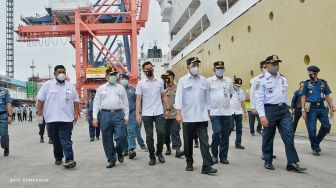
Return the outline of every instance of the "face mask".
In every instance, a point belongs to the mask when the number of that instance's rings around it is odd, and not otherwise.
[[[61,74],[58,74],[56,78],[58,78],[56,79],[62,82],[65,81],[66,77],[67,76],[63,73],[59,73]]]
[[[269,72],[273,74],[277,74],[279,70],[279,66],[275,66],[271,65],[270,66],[268,69]]]
[[[121,80],[120,83],[122,85],[125,87],[128,86],[128,80]]]
[[[153,75],[153,71],[155,70],[148,70],[150,71],[146,71],[145,73],[147,77],[152,77]]]
[[[313,80],[315,78],[315,74],[309,74],[309,78]]]
[[[264,74],[266,73],[267,69],[263,68],[261,68],[261,73]]]
[[[215,69],[215,73],[217,77],[223,77],[224,75],[224,69]]]
[[[196,76],[198,73],[198,67],[196,66],[194,66],[190,68],[190,73],[194,76]]]
[[[111,84],[115,84],[117,80],[117,77],[115,76],[110,76],[108,82]]]

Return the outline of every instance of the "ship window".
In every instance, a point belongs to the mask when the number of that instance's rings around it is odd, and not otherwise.
[[[250,72],[250,76],[253,77],[254,77],[254,71],[252,69]]]
[[[269,19],[272,20],[273,20],[274,16],[273,12],[270,12],[269,15]]]
[[[304,63],[307,65],[311,64],[310,63],[310,59],[309,55],[305,55],[304,58]]]
[[[249,27],[247,29],[249,34],[251,31],[251,26],[247,26]]]
[[[304,3],[306,1],[304,0],[300,0],[301,3]]]
[[[231,42],[234,42],[234,36],[231,36]]]
[[[221,45],[219,43],[218,45],[218,49],[220,50],[221,49]]]
[[[209,57],[211,53],[209,49],[208,53]]]

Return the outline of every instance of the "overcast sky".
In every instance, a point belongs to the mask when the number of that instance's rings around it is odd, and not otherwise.
[[[37,44],[34,46],[29,46],[25,43],[21,43],[15,42],[15,78],[21,80],[25,80],[33,74],[30,68],[33,59],[36,66],[35,72],[38,72],[41,77],[48,76],[49,72],[48,65],[52,65],[53,67],[58,64],[63,64],[67,69],[68,74],[72,80],[75,80],[75,72],[71,65],[75,63],[75,49],[68,43],[68,39],[55,39],[49,42],[49,46]],[[138,47],[140,47],[143,42],[146,50],[149,46],[153,44],[156,39],[158,42],[158,46],[162,48],[164,52],[168,51],[169,38],[168,29],[168,23],[161,23],[160,8],[156,0],[151,0],[149,11],[149,19],[146,24],[146,28],[141,29],[138,41]],[[22,23],[20,20],[21,15],[26,17],[35,15],[35,12],[42,16],[46,14],[45,8],[48,4],[48,0],[15,0],[15,27]],[[6,4],[5,0],[0,0],[0,57],[0,75],[6,75],[6,43],[5,28],[6,22],[5,18],[6,14]],[[49,40],[42,42],[44,43],[50,41]],[[96,2],[95,0],[91,0],[91,2]]]

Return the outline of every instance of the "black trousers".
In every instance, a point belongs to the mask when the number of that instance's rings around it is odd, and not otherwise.
[[[29,112],[29,120],[31,123],[32,119],[32,112]]]
[[[39,134],[42,138],[44,136],[46,124],[44,123],[42,124],[38,124],[39,128]],[[49,137],[49,132],[47,132],[47,136]]]
[[[302,113],[301,108],[295,108],[294,112],[293,116],[294,114],[293,126],[294,134],[295,134],[297,127],[299,121],[302,115]]]
[[[167,149],[170,149],[170,144],[172,141],[172,148],[179,149],[180,149],[182,145],[180,135],[180,128],[181,130],[180,124],[175,120],[177,119],[167,119],[165,120],[166,126],[165,143],[167,147]]]
[[[186,122],[184,123],[183,124],[183,132],[184,146],[184,150],[186,158],[186,162],[189,164],[193,164],[193,142],[196,134],[197,136],[198,134],[200,144],[200,148],[203,161],[203,166],[210,166],[214,165],[209,149],[208,141],[209,139],[207,130],[208,124],[208,122]]]
[[[26,121],[27,119],[27,113],[25,112],[23,112],[23,121]]]
[[[22,118],[21,113],[18,113],[18,121],[21,121],[22,123]]]
[[[12,116],[12,120],[15,120],[15,113],[13,113]]]

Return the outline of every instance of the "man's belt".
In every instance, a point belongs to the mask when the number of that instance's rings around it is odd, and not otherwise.
[[[324,106],[324,102],[322,101],[320,102],[310,102],[311,105],[316,106]]]
[[[288,104],[285,103],[280,103],[276,104],[266,104],[263,106],[281,106],[279,107],[284,106]]]
[[[118,112],[122,110],[120,109],[103,109],[100,111],[107,112]]]

